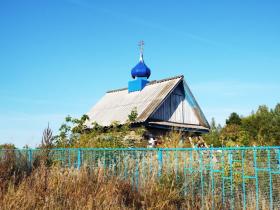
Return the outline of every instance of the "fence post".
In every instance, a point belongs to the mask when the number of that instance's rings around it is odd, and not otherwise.
[[[81,149],[78,149],[77,158],[77,168],[80,169],[81,165]]]
[[[256,195],[256,210],[259,210],[259,187],[258,176],[258,172],[257,157],[257,152],[255,148],[254,149],[254,164],[255,180],[255,185],[256,189],[255,187]]]
[[[191,182],[192,194],[191,192],[192,197],[191,201],[192,206],[194,206],[194,183],[193,168],[193,150],[190,150],[190,155],[189,153],[190,157],[190,166],[189,170],[191,175]]]
[[[139,151],[136,151],[135,157],[136,159],[135,158],[136,163],[135,166],[136,164],[135,175],[135,180],[134,181],[136,189],[138,189],[139,181],[139,161],[140,163],[139,158]]]
[[[267,160],[269,176],[269,189],[270,205],[270,209],[273,210],[273,195],[272,197],[273,191],[272,179],[271,166],[271,152],[269,148],[267,152]]]
[[[243,210],[247,209],[246,208],[246,192],[245,177],[245,169],[244,171],[245,163],[245,157],[244,150],[242,150],[241,153],[242,157],[241,161],[242,167],[242,186],[243,202]]]
[[[224,182],[225,178],[224,180],[225,174],[225,162],[224,158],[225,154],[224,155],[225,151],[223,146],[222,151],[222,158],[221,156],[222,162],[222,205],[224,210],[225,204],[225,180]]]
[[[200,209],[204,209],[204,184],[203,169],[204,169],[203,162],[202,150],[198,150],[199,154],[199,158],[200,172],[201,189],[201,194],[202,194],[201,196],[202,208]]]
[[[127,171],[128,169],[127,163],[128,165],[127,161],[128,157],[125,153],[126,152],[122,151],[123,155],[124,163],[124,178],[126,179],[128,175]]]
[[[68,168],[72,167],[71,166],[71,151],[69,147],[68,149]],[[75,167],[75,166],[74,165],[74,167]]]
[[[162,149],[158,149],[157,155],[158,161],[158,177],[160,177],[162,172]]]
[[[233,178],[233,153],[232,155],[233,151],[231,150],[229,150],[228,159],[229,157],[229,162],[230,166],[229,164],[230,180],[230,205],[231,209],[234,209],[234,202],[233,189],[234,185]]]
[[[32,149],[29,149],[28,152],[28,163],[30,168],[32,168]]]
[[[214,205],[215,207],[215,193],[214,178],[213,169],[214,171],[213,164],[213,151],[211,146],[210,148],[210,169],[211,183],[212,199],[212,208],[213,210],[215,209]]]

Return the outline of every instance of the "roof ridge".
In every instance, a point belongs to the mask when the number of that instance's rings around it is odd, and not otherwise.
[[[146,85],[153,85],[154,84],[163,82],[176,79],[180,78],[184,78],[184,75],[180,75],[172,77],[171,77],[159,80],[153,80]]]
[[[159,80],[153,80],[148,83],[147,86],[156,84],[167,81],[176,79],[180,78],[184,78],[184,75],[179,75],[177,76],[171,77]],[[127,88],[119,88],[121,89],[116,89],[105,92],[107,93],[111,93],[123,91],[129,89]]]

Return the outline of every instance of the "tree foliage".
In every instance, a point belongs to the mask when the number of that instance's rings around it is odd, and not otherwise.
[[[47,128],[44,129],[41,142],[41,148],[48,149],[52,148],[53,146],[53,139],[54,141],[53,133],[49,126],[49,123],[47,127]]]
[[[205,135],[204,138],[207,143],[208,144],[214,147],[218,147],[222,146],[220,139],[219,141],[219,136],[222,128],[220,124],[216,125],[215,119],[213,117],[211,120],[210,126],[210,130],[209,134]]]
[[[131,114],[131,118],[126,124],[122,125],[117,121],[112,122],[109,127],[104,127],[95,122],[93,122],[90,127],[87,123],[89,119],[87,115],[83,115],[80,119],[73,118],[69,116],[65,118],[65,123],[63,123],[59,130],[59,134],[55,138],[55,147],[74,147],[78,148],[83,147],[108,148],[135,147],[141,147],[146,146],[144,141],[142,141],[143,135],[146,130],[142,127],[134,128],[131,124],[134,120],[134,116],[138,117],[137,116],[137,112]]]
[[[129,122],[133,123],[134,122],[135,122],[138,116],[137,108],[135,107],[134,107],[131,112],[128,116]]]
[[[266,105],[259,106],[256,112],[252,112],[249,116],[243,117],[234,112],[228,118],[224,127],[220,129],[217,129],[214,119],[213,121],[212,119],[210,133],[205,135],[205,139],[208,144],[215,146],[250,146],[273,145],[280,145],[280,104],[277,104],[274,109],[269,109]]]
[[[235,112],[233,112],[226,121],[226,125],[233,125],[231,124],[236,125],[241,125],[242,123],[242,121],[239,115]]]

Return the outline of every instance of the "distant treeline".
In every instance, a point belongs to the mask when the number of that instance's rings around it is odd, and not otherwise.
[[[280,104],[278,103],[273,109],[269,109],[267,106],[263,105],[258,108],[256,112],[252,112],[249,116],[243,117],[234,112],[228,118],[224,127],[216,124],[214,119],[211,120],[211,128],[210,133],[204,136],[204,138],[208,144],[215,146],[213,147],[226,146],[251,146],[274,145],[280,145]]]

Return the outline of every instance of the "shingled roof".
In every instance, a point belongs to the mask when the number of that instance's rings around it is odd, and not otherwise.
[[[127,88],[120,89],[109,91],[105,94],[97,104],[87,113],[90,119],[88,123],[89,128],[93,122],[97,122],[99,124],[103,126],[109,126],[112,122],[117,121],[121,124],[123,124],[128,121],[128,116],[135,107],[137,110],[138,116],[136,120],[139,123],[147,121],[148,119],[160,106],[172,91],[183,81],[186,90],[190,92],[188,87],[184,80],[184,76],[181,75],[174,77],[156,81],[151,81],[143,90],[129,93]],[[195,100],[192,94],[190,93],[192,107],[196,108],[195,113],[200,122],[199,125],[203,126],[207,129],[209,125],[201,110]]]

